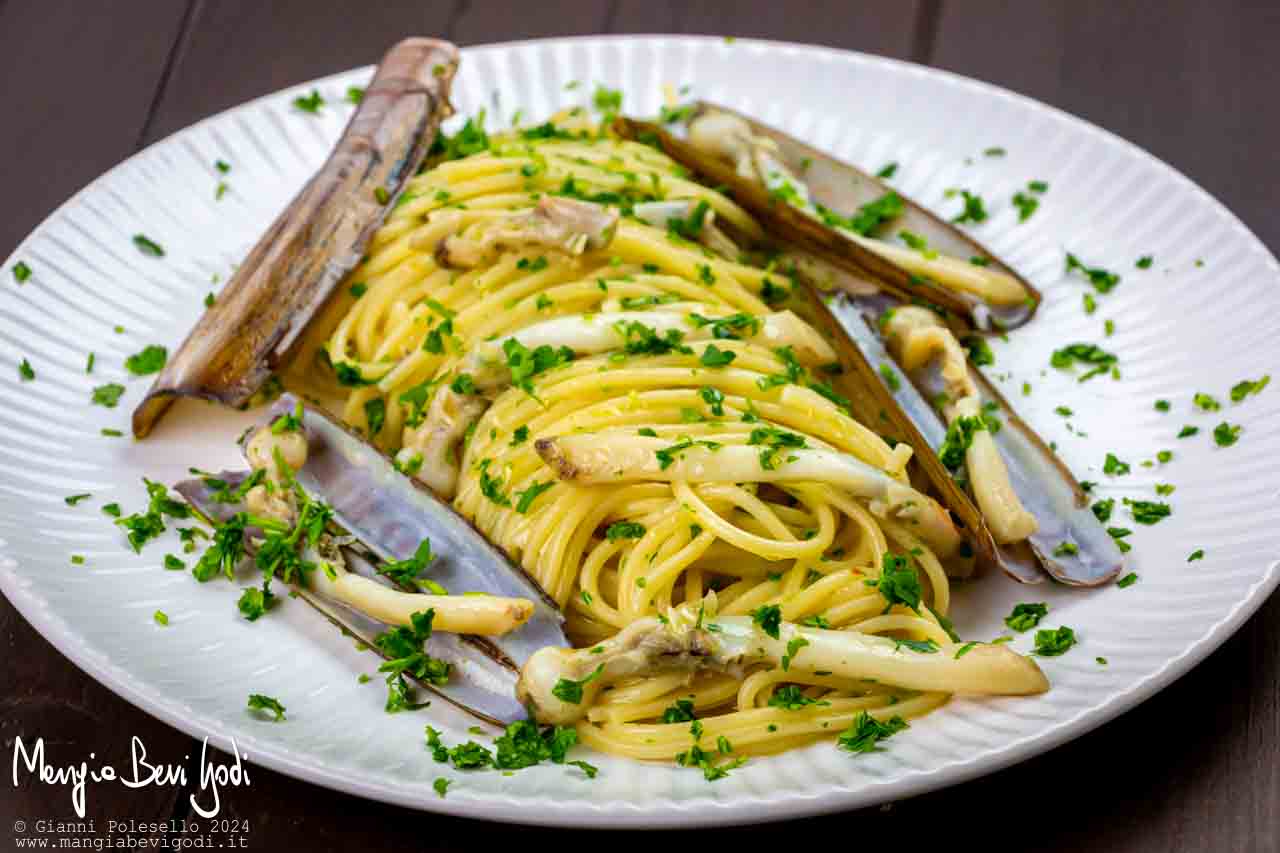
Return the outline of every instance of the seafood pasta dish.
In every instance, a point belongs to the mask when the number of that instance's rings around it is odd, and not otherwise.
[[[428,724],[425,744],[437,760],[465,769],[514,769],[596,752],[690,766],[714,782],[751,757],[822,742],[850,753],[873,751],[954,696],[1027,696],[1051,689],[1036,657],[1063,653],[1076,641],[1069,627],[1039,629],[1032,656],[1007,645],[1046,615],[1044,605],[1018,605],[1004,637],[961,638],[951,623],[952,585],[1051,582],[1086,588],[1112,583],[1124,569],[1123,545],[1073,476],[981,372],[985,335],[1014,333],[1034,320],[1040,293],[960,229],[868,174],[727,108],[673,97],[655,120],[623,116],[620,94],[601,87],[590,105],[507,125],[478,112],[441,129],[459,56],[451,44],[410,38],[388,53],[331,157],[268,231],[165,367],[133,420],[141,439],[179,395],[264,408],[257,427],[240,437],[244,470],[201,471],[176,486],[185,504],[152,482],[152,509],[122,521],[137,548],[170,516],[198,519],[190,540],[197,580],[224,577],[240,585],[239,614],[254,621],[278,607],[310,606],[382,657],[387,712],[407,713],[438,696],[503,729],[494,744],[448,743]],[[1089,378],[1115,369],[1102,351],[1065,353]],[[282,715],[277,699],[253,696],[250,705]]]

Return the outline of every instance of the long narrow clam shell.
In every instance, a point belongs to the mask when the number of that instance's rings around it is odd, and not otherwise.
[[[233,406],[244,405],[261,388],[344,276],[359,263],[364,249],[402,187],[427,154],[442,120],[452,112],[447,97],[459,57],[452,43],[412,37],[395,45],[387,54],[330,157],[261,238],[214,305],[203,315],[133,414],[133,432],[139,439],[146,436],[178,396],[200,397]]]
[[[773,196],[759,181],[739,174],[732,165],[699,148],[677,134],[681,127],[666,128],[651,122],[620,118],[614,127],[627,138],[653,140],[673,158],[700,173],[712,183],[727,187],[735,200],[765,224],[770,233],[794,245],[823,254],[827,258],[867,277],[905,302],[923,301],[943,308],[966,325],[982,331],[996,325],[1007,331],[1029,322],[1041,300],[1040,292],[1015,270],[1006,265],[965,232],[893,189],[903,202],[904,212],[886,227],[895,230],[908,230],[925,238],[932,249],[968,262],[971,257],[987,258],[989,268],[1007,274],[1021,285],[1029,296],[1028,302],[1011,306],[990,305],[975,296],[945,288],[932,281],[916,276],[836,229],[830,227]],[[812,200],[847,217],[891,190],[880,179],[769,126],[720,105],[700,101],[692,106],[693,118],[710,111],[731,115],[747,123],[754,135],[768,138],[777,144],[777,154],[791,172],[802,177]]]
[[[908,435],[907,440],[915,447],[917,459],[935,459],[935,450],[942,445],[946,435],[946,425],[936,410],[915,385],[900,369],[870,324],[883,310],[892,306],[892,300],[882,296],[836,298],[827,303],[828,308],[867,366],[874,369],[876,381],[918,431],[919,445]],[[940,466],[928,468],[931,481],[937,483],[945,503],[971,530],[979,551],[987,561],[999,566],[1006,574],[1022,583],[1039,583],[1045,578],[1034,555],[1023,545],[1003,546],[996,544],[988,531],[978,509],[971,499]],[[881,373],[887,369],[900,379],[892,388]]]
[[[1073,586],[1098,586],[1112,581],[1123,568],[1123,554],[1091,509],[1089,501],[1076,479],[1042,439],[1019,417],[1004,397],[981,373],[970,365],[969,372],[985,403],[994,403],[1002,428],[991,435],[1009,472],[1011,485],[1023,505],[1037,520],[1038,529],[1026,540],[1036,562],[1056,580]],[[834,300],[830,308],[864,357],[876,364],[889,364],[906,378],[895,391],[886,385],[885,390],[911,419],[928,445],[918,450],[931,454],[941,445],[947,428],[929,400],[946,389],[941,376],[927,366],[907,373],[900,371],[869,324],[887,306],[879,296]],[[1008,574],[1026,583],[1033,580],[1026,545],[997,547],[995,560]],[[1077,554],[1054,555],[1063,542],[1076,545]]]
[[[432,692],[485,721],[504,726],[526,718],[527,712],[514,696],[518,672],[511,662],[496,654],[485,640],[436,631],[425,644],[425,651],[432,657],[448,662],[452,667],[449,681],[441,686],[414,680],[416,685]],[[381,656],[373,639],[389,627],[342,604],[331,601],[300,586],[295,586],[299,597],[347,635]],[[212,501],[211,489],[199,478],[178,483],[176,489],[199,514],[212,523],[224,522],[245,506]],[[343,553],[349,570],[382,582],[386,582],[361,555],[359,548],[343,546]],[[223,472],[217,477],[234,488],[248,476],[247,472]]]
[[[535,609],[527,623],[513,633],[487,639],[518,667],[540,647],[570,645],[563,631],[563,615],[532,578],[515,565],[466,520],[422,485],[397,471],[387,456],[315,408],[304,407],[302,421],[308,440],[308,459],[295,474],[301,487],[330,504],[339,523],[383,559],[406,559],[412,557],[423,539],[430,539],[435,557],[427,576],[453,594],[476,593],[526,598],[534,601]],[[275,415],[294,411],[298,401],[286,394],[273,409]]]

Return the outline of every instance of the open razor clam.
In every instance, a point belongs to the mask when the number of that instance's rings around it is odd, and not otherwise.
[[[305,441],[305,452],[293,475],[305,493],[323,500],[334,514],[314,557],[319,567],[293,583],[300,597],[345,632],[377,651],[374,638],[389,626],[410,626],[412,614],[434,610],[434,629],[424,651],[451,666],[445,683],[417,683],[483,719],[505,725],[527,717],[514,695],[518,669],[540,648],[568,645],[559,610],[526,575],[450,507],[398,471],[389,459],[322,413],[285,394],[272,415],[298,418],[298,441]],[[238,488],[252,473],[241,471],[183,481],[176,489],[207,520],[221,524],[241,512],[270,513],[254,490]],[[422,580],[392,579],[380,571],[388,562],[412,559],[425,539],[435,553]],[[271,437],[274,417],[243,440],[245,455],[254,471],[262,469],[261,437]],[[259,543],[261,531],[248,531],[251,548]]]
[[[625,137],[655,141],[668,155],[702,175],[709,183],[727,187],[736,201],[757,215],[767,209],[770,234],[788,244],[824,255],[838,265],[870,279],[904,302],[922,302],[945,309],[950,320],[979,331],[1015,329],[1032,319],[1042,295],[1027,280],[954,225],[883,183],[880,179],[747,116],[716,104],[696,102],[681,113],[688,117],[669,125],[619,118],[616,129]]]
[[[1072,586],[1098,586],[1112,581],[1124,567],[1119,547],[1090,509],[1088,498],[1068,469],[970,362],[955,336],[956,329],[1015,328],[1029,321],[1041,299],[1037,290],[966,234],[858,169],[727,108],[699,102],[674,132],[652,123],[621,119],[616,127],[624,136],[649,139],[707,180],[727,186],[733,196],[783,242],[810,255],[806,280],[836,295],[815,301],[853,347],[841,348],[915,452],[925,474],[953,513],[969,528],[979,554],[1022,583],[1035,583],[1047,575]],[[923,240],[925,245],[904,249],[872,235],[891,231],[907,232]],[[952,472],[937,456],[952,434],[963,438]]]
[[[518,669],[539,647],[567,645],[559,610],[528,577],[445,503],[396,471],[390,459],[313,408],[299,408],[306,462],[295,467],[297,484],[332,507],[336,524],[324,534],[331,550],[320,563],[344,567],[342,571],[311,573],[310,583],[295,584],[300,597],[344,631],[376,651],[375,637],[391,625],[409,625],[413,613],[433,609],[436,615],[426,654],[451,666],[445,683],[418,683],[482,719],[504,725],[527,717],[514,695]],[[266,396],[277,373],[285,372],[306,348],[304,338],[345,277],[359,262],[370,239],[404,187],[425,160],[443,120],[452,113],[448,95],[459,60],[455,45],[434,39],[410,38],[395,45],[385,56],[330,157],[260,239],[213,306],[200,319],[133,414],[134,436],[145,438],[177,397],[196,397],[244,408]],[[250,489],[238,502],[219,502],[230,493],[207,477],[180,483],[179,491],[209,522],[220,523],[251,507],[244,502],[259,496]],[[427,588],[455,593],[447,596],[426,595],[420,587],[391,581],[377,570],[387,561],[413,558],[424,539],[435,549]],[[215,478],[234,491],[251,473],[233,472]],[[262,530],[246,530],[252,550]],[[245,453],[253,462],[256,449],[248,442]],[[283,405],[293,412],[297,401],[287,397]]]

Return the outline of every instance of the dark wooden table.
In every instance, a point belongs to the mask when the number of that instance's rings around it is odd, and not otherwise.
[[[522,0],[386,0],[338,3],[280,0],[0,0],[0,75],[7,105],[0,140],[9,198],[0,217],[0,256],[73,192],[135,151],[207,115],[291,83],[370,62],[403,34],[435,34],[466,44],[569,34],[642,32],[712,33],[816,43],[909,59],[987,80],[1046,101],[1111,129],[1178,167],[1232,209],[1275,251],[1280,250],[1280,216],[1273,201],[1280,170],[1280,118],[1275,95],[1280,6],[1275,0],[1080,0],[1057,2],[906,0],[887,2],[744,0],[732,4],[673,0]],[[724,842],[773,847],[851,837],[861,847],[903,841],[916,848],[984,843],[989,847],[1043,851],[1277,851],[1280,844],[1280,600],[1274,597],[1233,639],[1185,678],[1139,708],[1075,743],[982,780],[880,809],[790,824],[724,831]],[[579,836],[431,816],[354,799],[255,767],[252,788],[227,791],[222,815],[250,821],[248,850],[478,850],[504,843],[577,846],[593,841]],[[197,755],[196,744],[113,695],[73,667],[0,598],[0,719],[6,772],[15,736],[44,736],[51,750],[128,766],[128,735],[138,734],[155,756]],[[193,816],[183,790],[102,785],[90,792],[89,818],[155,821]],[[0,849],[11,849],[13,822],[69,815],[65,789],[0,781]]]

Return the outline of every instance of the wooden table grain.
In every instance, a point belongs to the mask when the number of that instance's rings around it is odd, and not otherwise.
[[[119,160],[204,116],[289,84],[376,60],[387,46],[405,34],[435,34],[466,44],[568,34],[639,32],[707,33],[808,42],[909,59],[1006,86],[1096,122],[1172,163],[1225,203],[1275,251],[1280,250],[1280,218],[1272,199],[1280,172],[1280,117],[1274,95],[1280,3],[1244,0],[1020,2],[1016,0],[906,0],[853,3],[843,0],[741,0],[729,4],[683,0],[550,0],[502,3],[485,0],[382,0],[370,4],[248,0],[0,0],[0,74],[7,100],[0,145],[10,195],[0,218],[0,254],[5,254],[59,203]],[[917,847],[976,843],[1041,851],[1277,851],[1280,844],[1280,599],[1274,596],[1232,639],[1191,673],[1137,709],[1064,747],[989,777],[887,807],[788,824],[723,831],[719,842],[765,848],[848,836],[861,847],[901,841]],[[223,816],[248,821],[247,850],[450,850],[513,843],[578,846],[593,840],[561,831],[508,827],[422,814],[366,802],[254,767],[252,788],[224,791]],[[8,760],[15,736],[42,737],[61,752],[128,765],[129,735],[138,734],[155,756],[182,756],[193,776],[199,745],[118,698],[73,667],[0,598],[0,730]],[[155,821],[194,818],[185,790],[102,785],[90,794],[89,818]],[[13,822],[67,815],[64,789],[0,781],[0,849],[11,849]]]

